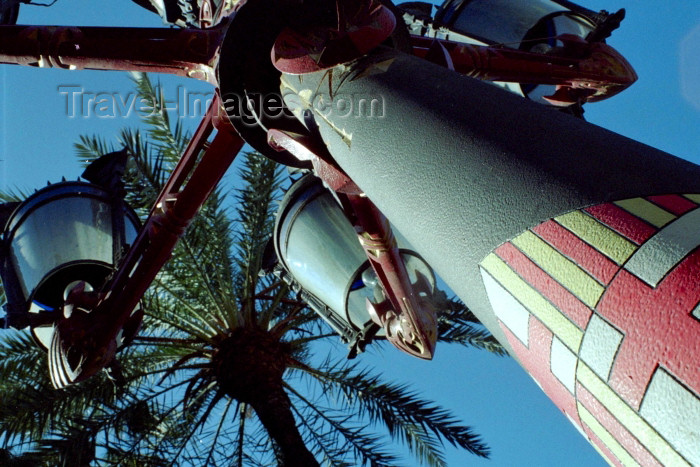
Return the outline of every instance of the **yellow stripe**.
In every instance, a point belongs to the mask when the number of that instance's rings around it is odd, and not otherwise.
[[[529,230],[512,240],[517,247],[551,276],[580,299],[591,308],[595,307],[605,288],[573,262],[564,256]]]
[[[620,201],[614,203],[629,212],[638,217],[639,217],[653,225],[660,228],[676,218],[676,216],[656,205],[642,198],[634,198]]]
[[[591,430],[608,448],[621,462],[625,466],[638,466],[639,464],[627,451],[583,405],[579,401],[577,404],[578,411],[581,421],[587,425]]]
[[[596,444],[591,442],[591,445],[598,453],[608,464],[609,466],[614,467],[617,465],[610,459],[608,457],[602,450],[601,448],[596,445]]]
[[[502,260],[494,254],[490,254],[481,264],[496,280],[546,326],[570,349],[577,354],[583,337],[583,332],[557,309],[521,278]]]
[[[636,249],[636,245],[614,231],[599,222],[593,218],[579,211],[574,211],[555,218],[557,222],[575,234],[587,243],[618,264],[622,264],[633,254]]]
[[[632,409],[604,382],[585,364],[580,359],[577,366],[577,380],[611,412],[624,427],[629,431],[664,465],[683,466],[691,465],[686,461],[642,418]]]
[[[699,203],[700,205],[700,194],[685,194],[683,196],[696,203]]]

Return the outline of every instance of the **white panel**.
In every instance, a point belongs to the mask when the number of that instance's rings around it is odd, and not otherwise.
[[[683,456],[693,465],[700,465],[700,399],[683,386],[663,369],[659,368],[655,373],[644,397],[639,413]]]
[[[695,209],[673,221],[648,240],[633,254],[625,265],[625,269],[639,277],[652,286],[656,286],[672,268],[700,244],[700,209]]]
[[[692,314],[696,319],[700,320],[700,304],[698,304],[694,309],[692,312]]]
[[[552,372],[563,385],[573,394],[575,393],[575,388],[577,356],[562,343],[558,338],[554,337],[552,342],[551,349],[550,364]]]
[[[579,356],[603,381],[607,381],[618,348],[623,337],[620,332],[597,315],[595,313],[591,318],[585,332]]]
[[[528,345],[529,325],[529,318],[530,314],[526,308],[519,302],[489,274],[482,268],[481,273],[490,302],[495,314],[512,333],[526,346]]]

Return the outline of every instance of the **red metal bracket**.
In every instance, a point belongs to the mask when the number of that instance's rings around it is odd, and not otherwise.
[[[247,0],[226,4],[214,12],[204,11],[204,20],[218,24],[208,29],[114,28],[42,26],[0,26],[0,63],[75,69],[121,70],[168,73],[203,80],[218,86],[215,73],[230,21],[228,16],[246,7]],[[169,257],[177,241],[244,144],[225,118],[218,118],[219,104],[218,98],[208,112],[160,195],[143,228],[108,288],[108,292],[90,314],[109,316],[99,334],[102,344],[113,342],[157,273]],[[556,104],[568,105],[575,102],[601,100],[619,92],[637,80],[634,70],[616,50],[602,43],[589,43],[573,36],[561,36],[562,48],[549,54],[534,54],[506,48],[487,47],[416,37],[412,38],[414,54],[479,79],[558,85],[559,89],[549,100]],[[322,143],[312,141],[312,137],[269,130],[269,141],[274,147],[286,149],[301,159],[311,160],[317,173],[335,190],[348,199],[356,214],[361,241],[387,294],[387,302],[369,306],[396,346],[423,359],[432,357],[436,336],[434,315],[413,292],[404,265],[392,240],[390,227],[382,215],[347,175],[338,168]],[[397,23],[392,13],[375,0],[337,0],[337,26],[309,24],[299,31],[286,30],[278,38],[271,55],[278,69],[293,73],[316,71],[358,58],[384,41]],[[92,363],[63,381],[67,384],[95,373],[113,351],[86,345],[79,351]],[[219,130],[205,154],[198,158],[215,126]]]
[[[387,339],[397,348],[410,355],[425,359],[433,359],[437,338],[437,322],[436,311],[427,300],[421,300],[415,286],[410,282],[405,265],[400,255],[389,221],[367,197],[362,195],[346,195],[356,217],[356,227],[360,242],[381,285],[386,297],[386,301],[376,304],[367,300],[367,310],[374,321],[385,329]]]
[[[387,39],[396,26],[396,20],[391,11],[374,0],[337,0],[337,11],[338,23],[337,28],[312,27],[304,31],[298,31],[288,28],[284,29],[277,38],[271,53],[272,62],[278,70],[286,73],[301,74],[322,70],[361,57]]]
[[[278,130],[268,130],[268,140],[272,147],[280,150],[285,149],[302,160],[312,160],[315,174],[340,196],[345,199],[352,212],[353,221],[361,244],[379,281],[386,298],[382,303],[367,302],[367,310],[374,321],[385,329],[387,339],[400,350],[413,356],[426,359],[433,359],[437,337],[437,325],[436,312],[427,301],[421,300],[415,287],[410,282],[406,268],[395,241],[389,222],[374,204],[366,197],[352,180],[327,157],[322,157],[318,154],[324,154],[324,146],[319,146],[312,138],[301,135],[294,135]]]
[[[546,54],[531,53],[504,47],[482,46],[418,36],[412,36],[413,50],[415,55],[454,70],[462,74],[483,80],[558,85],[558,91],[549,99],[552,104],[568,105],[582,101],[592,102],[608,98],[624,90],[637,80],[637,76],[633,68],[615,49],[601,42],[587,42],[575,35],[563,35],[556,38],[565,45],[554,53]]]
[[[218,51],[225,35],[228,22],[224,21],[212,29],[123,28],[115,27],[85,27],[0,25],[0,64],[15,64],[29,66],[78,69],[115,70],[167,73],[201,80],[216,84],[215,70],[218,59]]]
[[[110,284],[106,286],[105,294],[89,314],[95,317],[100,326],[93,328],[94,336],[88,341],[81,341],[70,335],[61,336],[63,341],[73,343],[73,349],[57,348],[53,352],[76,352],[82,357],[80,371],[74,374],[64,371],[64,378],[54,378],[55,383],[65,385],[85,379],[98,371],[113,358],[116,348],[115,342],[118,334],[127,324],[132,313],[157,274],[169,258],[177,242],[245,143],[227,123],[227,119],[219,119],[220,100],[216,97],[174,170],[162,190],[144,225]],[[82,319],[82,314],[75,314],[65,318],[66,323],[59,323],[56,328],[67,333],[78,332],[84,327],[77,321]],[[65,364],[66,358],[52,354],[50,349],[49,361],[51,365]],[[200,155],[215,127],[219,130],[200,159]]]
[[[268,130],[268,144],[274,149],[278,151],[286,150],[302,161],[311,161],[314,169],[314,173],[320,178],[325,181],[330,188],[339,193],[354,194],[361,194],[361,190],[357,186],[341,169],[337,167],[323,145],[316,140],[306,135],[301,135],[274,129]]]

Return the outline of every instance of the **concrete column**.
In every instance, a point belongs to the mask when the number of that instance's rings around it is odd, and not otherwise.
[[[619,135],[394,50],[379,50],[355,63],[304,76],[282,75],[282,89],[286,102],[311,127],[316,127],[336,160],[532,376],[556,404],[610,462],[674,465],[700,464],[700,250],[700,167]]]

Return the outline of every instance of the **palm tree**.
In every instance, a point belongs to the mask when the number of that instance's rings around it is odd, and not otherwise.
[[[386,436],[405,444],[416,458],[427,465],[445,465],[441,443],[445,441],[482,457],[490,452],[480,438],[439,406],[421,399],[405,385],[386,382],[370,370],[338,357],[318,358],[318,342],[337,339],[317,316],[276,278],[259,276],[265,244],[270,236],[281,178],[279,167],[258,154],[249,153],[240,171],[242,183],[232,207],[223,188],[214,192],[141,303],[146,313],[143,332],[119,356],[121,368],[58,391],[51,389],[43,357],[26,333],[6,334],[0,345],[0,440],[13,462],[33,461],[45,465],[86,465],[93,461],[127,465],[267,465],[276,462],[282,465],[397,465],[399,458],[387,449]],[[166,112],[155,111],[146,118],[147,138],[138,131],[123,130],[119,140],[133,156],[126,177],[129,204],[144,216],[189,139],[179,124],[172,130]],[[476,318],[459,302],[442,295],[435,298],[439,307],[441,340],[469,345],[504,355],[503,350],[489,334],[478,326]],[[115,149],[97,137],[83,137],[77,147],[80,160],[91,160]],[[145,74],[135,79],[139,93],[159,107],[162,98]],[[374,427],[384,427],[385,435],[369,430]],[[9,447],[19,454],[12,458]]]

